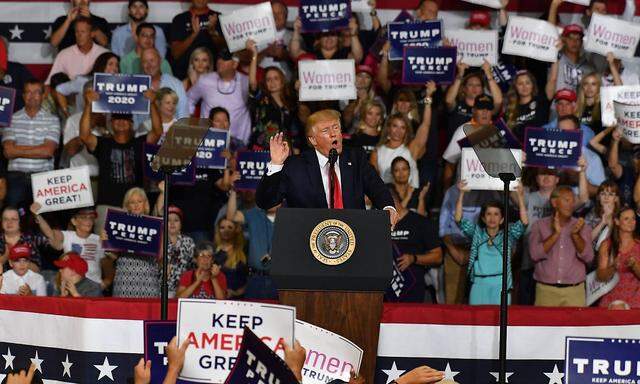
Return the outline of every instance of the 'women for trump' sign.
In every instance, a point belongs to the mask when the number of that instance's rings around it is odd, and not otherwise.
[[[548,22],[532,18],[515,16],[510,16],[504,39],[502,53],[506,54],[526,57],[542,61],[553,62],[557,61],[558,49],[556,45],[559,38],[559,34],[557,28]]]
[[[458,60],[472,66],[482,66],[485,60],[494,65],[498,63],[498,31],[483,31],[463,29],[446,32],[446,37],[449,41],[451,45],[457,47]]]
[[[636,23],[629,22],[612,17],[594,13],[586,33],[585,50],[605,55],[610,52],[617,58],[633,58],[640,38],[640,26]]]
[[[254,6],[244,7],[228,14],[220,15],[220,25],[228,47],[231,52],[235,52],[245,49],[247,39],[253,39],[259,47],[265,47],[275,40],[276,29],[270,2],[264,2]]]
[[[350,99],[356,99],[355,76],[355,65],[353,59],[345,59],[343,60],[310,60],[300,61],[298,65],[300,86],[299,95],[299,101],[349,100]]]

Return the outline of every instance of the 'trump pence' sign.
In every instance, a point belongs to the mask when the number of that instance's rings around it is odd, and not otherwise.
[[[637,367],[640,363],[640,340],[634,339],[571,337],[567,337],[565,349],[565,372],[564,384],[620,383],[637,383],[640,378]]]
[[[253,39],[259,47],[265,47],[275,40],[276,29],[270,2],[264,2],[254,6],[244,7],[228,14],[220,15],[220,23],[222,31],[230,51],[235,52],[245,49],[247,39]]]
[[[400,22],[394,22],[389,24],[387,37],[391,47],[389,54],[389,60],[402,60],[404,47],[409,46],[436,47],[442,39],[443,25],[442,20],[434,20],[436,21]]]
[[[92,103],[92,112],[97,113],[119,113],[142,114],[149,114],[150,101],[144,97],[144,92],[150,88],[151,82],[150,76],[144,75],[134,75],[94,73],[94,90],[99,93],[100,99]]]
[[[633,144],[640,144],[640,104],[631,104],[614,101],[615,114],[617,121],[617,125],[622,131],[624,137]]]
[[[8,126],[10,125],[14,107],[15,95],[15,89],[6,87],[0,87],[0,126]]]
[[[557,28],[548,22],[532,18],[515,16],[511,16],[508,23],[503,46],[502,53],[512,55],[527,57],[541,61],[554,62],[557,60],[558,49],[556,46],[559,36]]]
[[[498,31],[483,31],[463,29],[446,32],[446,36],[452,46],[457,47],[458,60],[472,66],[482,66],[485,60],[494,65],[498,63]]]
[[[438,83],[448,83],[452,82],[455,75],[456,65],[456,53],[457,51],[455,47],[426,48],[420,47],[405,47],[403,62],[403,73],[402,82],[405,84],[424,84],[428,81],[432,80]]]
[[[469,188],[473,190],[503,190],[504,186],[503,182],[498,178],[492,177],[488,174],[472,148],[462,148],[461,165],[461,179],[466,181]],[[515,170],[508,168],[513,164],[493,163],[489,163],[488,166],[492,167],[491,173],[498,174],[494,171],[515,173]],[[522,166],[522,151],[518,149],[510,149],[519,166]],[[510,190],[514,191],[520,181],[520,177],[514,182],[510,182]],[[505,149],[496,149],[496,151],[501,150]]]
[[[351,16],[351,4],[350,0],[300,0],[299,14],[302,24],[302,28],[303,32],[317,32],[330,31],[348,28],[349,20]]]
[[[355,76],[355,65],[353,59],[345,59],[343,60],[307,60],[299,62],[299,76],[300,82],[299,101],[351,100],[356,99]]]
[[[104,250],[131,252],[154,256],[158,255],[160,249],[163,226],[163,220],[156,217],[141,215],[135,215],[121,210],[108,208],[104,227],[108,240],[103,241],[103,246]]]
[[[41,205],[40,213],[85,207],[94,205],[89,168],[87,165],[81,167],[64,169],[34,174],[31,175],[32,188],[33,192],[33,200]]]
[[[350,380],[350,371],[353,370],[358,374],[363,354],[363,350],[351,341],[339,335],[324,329],[300,320],[296,320],[296,337],[307,352],[305,363],[302,371],[303,379],[303,384],[325,384],[331,380],[338,379],[347,382]]]
[[[192,299],[180,299],[178,305],[177,323],[178,345],[187,338],[191,344],[186,353],[185,364],[180,375],[180,379],[210,383],[220,383],[224,382],[235,362],[242,343],[243,330],[245,326],[249,328],[276,353],[284,351],[284,342],[293,345],[296,308],[287,306],[245,302]]]
[[[637,103],[640,98],[640,86],[636,85],[631,85],[627,86],[618,86],[600,87],[601,114],[602,126],[611,126],[616,124],[614,101],[631,104]]]
[[[638,24],[625,21],[609,16],[601,15],[594,12],[586,34],[585,50],[601,54],[606,56],[608,52],[612,52],[616,58],[633,58],[637,46],[640,39],[640,27]]]
[[[256,190],[260,181],[267,170],[267,165],[270,160],[270,155],[268,151],[237,151],[237,163],[240,174],[240,180],[236,181],[234,185],[237,190]]]

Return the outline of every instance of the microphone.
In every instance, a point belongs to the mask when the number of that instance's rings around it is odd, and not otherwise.
[[[334,166],[338,159],[338,153],[336,149],[335,148],[331,148],[330,152],[329,150],[329,155],[328,157],[331,168],[332,167]]]

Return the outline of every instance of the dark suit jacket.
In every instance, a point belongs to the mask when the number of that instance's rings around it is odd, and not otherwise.
[[[319,163],[315,150],[309,150],[301,154],[288,157],[282,170],[270,176],[264,175],[256,190],[256,203],[260,208],[268,209],[282,203],[287,207],[298,208],[328,208],[326,195],[324,190]],[[343,205],[345,209],[365,209],[365,195],[369,197],[375,208],[381,209],[387,206],[394,206],[392,196],[375,170],[369,163],[364,151],[354,148],[344,148],[339,158],[339,164]]]

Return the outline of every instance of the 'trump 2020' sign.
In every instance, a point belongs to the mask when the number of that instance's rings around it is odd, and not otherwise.
[[[144,75],[130,75],[118,74],[96,73],[94,76],[94,89],[99,95],[99,100],[92,103],[92,112],[97,113],[119,113],[142,114],[149,114],[150,101],[144,97],[144,93],[150,88],[151,82],[150,76]]]

